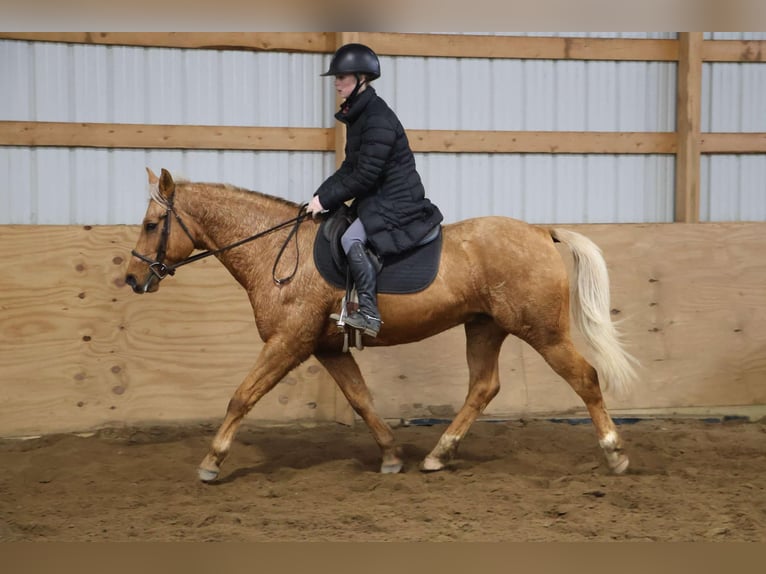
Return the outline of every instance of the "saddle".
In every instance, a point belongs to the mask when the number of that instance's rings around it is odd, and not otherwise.
[[[391,255],[381,259],[368,244],[367,249],[378,272],[377,283],[377,293],[408,294],[421,291],[430,285],[438,273],[442,244],[441,226],[437,225],[426,237],[413,248],[403,253]],[[356,218],[354,206],[343,205],[322,221],[314,243],[314,264],[322,276],[330,285],[347,290],[339,314],[330,315],[339,327],[345,331],[344,351],[348,350],[348,329],[343,320],[346,315],[354,310],[356,299],[356,293],[340,240],[342,235]],[[362,349],[361,334],[357,331],[355,335],[355,347]]]
[[[435,278],[439,268],[442,242],[441,225],[434,228],[421,242],[412,249],[403,253],[386,256],[383,261],[368,244],[367,248],[374,265],[378,268],[377,293],[407,294],[418,292],[429,286]],[[314,244],[314,260],[317,268],[324,279],[333,286],[344,289],[347,285],[347,262],[340,241],[341,236],[355,219],[355,210],[344,204],[321,222]]]

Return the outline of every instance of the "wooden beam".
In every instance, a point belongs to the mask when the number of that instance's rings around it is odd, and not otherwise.
[[[224,49],[266,51],[333,52],[339,46],[338,42],[358,41],[369,45],[381,55],[406,56],[536,59],[651,61],[676,61],[678,57],[678,40],[591,38],[528,37],[443,34],[339,32],[292,33],[284,32],[269,33],[217,32],[0,32],[0,39],[78,43],[100,45],[120,45],[154,47]]]
[[[766,41],[718,40],[708,40],[703,42],[702,51],[702,57],[703,61],[712,62],[766,62]]]
[[[564,153],[587,154],[671,154],[676,152],[676,141],[675,134],[671,132],[616,132],[492,131],[407,130],[408,138],[414,151],[423,153],[430,152],[461,153]]]
[[[295,33],[291,32],[264,33],[260,32],[0,32],[0,39],[90,44],[95,45],[114,45],[198,49],[218,49],[299,52],[333,52],[334,33],[318,32]]]
[[[271,127],[211,126],[121,124],[0,121],[0,145],[23,146],[49,146],[117,148],[173,149],[270,150],[295,151],[331,151],[334,147],[334,130],[329,128],[293,128]]]
[[[211,149],[336,152],[342,162],[345,139],[336,135],[344,131],[330,128],[307,128],[114,124],[0,121],[0,146],[125,148],[154,149]],[[412,149],[420,153],[564,153],[581,154],[674,154],[678,152],[676,135],[672,132],[604,132],[407,130]],[[699,152],[706,154],[766,153],[766,133],[704,133],[699,136]]]
[[[349,403],[337,385],[336,384],[334,398],[335,410],[334,421],[341,424],[352,425],[355,420],[354,412]],[[340,167],[345,158],[346,130],[346,125],[336,120],[334,132],[334,152],[336,170]],[[333,52],[342,46],[349,43],[356,43],[360,42],[359,35],[357,32],[336,32]],[[339,109],[342,102],[336,91],[335,98],[335,104],[333,112]],[[325,81],[334,82],[334,77],[327,77]]]
[[[701,111],[702,59],[703,34],[699,32],[684,32],[679,34],[679,60],[677,76],[677,139],[675,202],[674,221],[679,222],[699,222],[700,174],[700,133]]]
[[[463,58],[500,58],[523,59],[657,61],[676,61],[678,57],[678,42],[673,40],[589,38],[488,36],[468,35],[434,34],[360,33],[361,42],[370,45],[378,54],[396,56],[421,56]]]
[[[766,153],[766,133],[702,133],[700,139],[700,153],[705,154],[742,154],[755,153],[762,154]]]
[[[297,151],[335,151],[342,162],[345,139],[336,137],[339,130],[328,128],[305,128],[112,124],[0,121],[0,145],[17,146],[28,146],[166,149],[223,149]],[[408,136],[414,151],[424,153],[516,153],[667,154],[676,153],[676,138],[672,132],[572,132],[408,130]],[[750,146],[760,145],[760,140],[751,140]]]
[[[0,32],[0,39],[104,45],[198,49],[216,49],[321,53],[332,53],[338,46],[338,38],[343,35],[371,45],[380,55],[466,58],[546,59],[636,61],[678,61],[679,45],[678,40],[596,38],[527,37],[443,34],[331,32],[27,32]],[[705,40],[702,47],[702,60],[710,62],[766,62],[766,40]]]

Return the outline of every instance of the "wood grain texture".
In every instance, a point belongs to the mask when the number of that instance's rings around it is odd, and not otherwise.
[[[117,124],[9,121],[0,121],[0,145],[82,147],[140,149],[202,149],[308,151],[334,151],[342,163],[345,143],[345,129],[341,124],[335,128],[312,128]],[[465,130],[408,130],[408,137],[415,153],[518,153],[669,154],[676,153],[676,135],[672,132],[584,132]],[[724,151],[730,151],[733,146],[746,146],[748,151],[758,152],[766,149],[763,138],[753,137],[760,134],[747,134],[735,139],[726,139]],[[708,150],[715,151],[715,137],[708,142]]]
[[[676,153],[676,134],[672,132],[579,132],[557,131],[522,131],[438,130],[407,130],[408,136],[412,149],[417,152],[476,153],[541,153],[562,154],[566,153],[585,154],[669,154]]]
[[[698,222],[700,217],[700,149],[703,33],[699,32],[681,32],[679,36],[679,61],[677,77],[677,144],[675,190],[675,205],[674,222]]]
[[[116,45],[194,49],[221,49],[296,52],[333,52],[335,33],[331,32],[0,32],[0,39],[73,43],[97,45]]]
[[[365,43],[382,55],[494,58],[606,60],[641,61],[672,61],[677,59],[678,44],[675,40],[641,39],[535,37],[518,37],[475,35],[363,32],[140,32],[0,32],[0,39],[59,42],[101,45],[118,45],[196,49],[221,49],[299,52],[333,52],[339,44],[354,41]],[[724,51],[714,51],[715,57],[721,57]],[[743,47],[738,47],[739,52],[750,53]],[[730,47],[726,52],[726,57],[733,53]]]
[[[615,61],[678,61],[679,41],[668,39],[581,38],[538,37],[364,32],[0,32],[0,39],[104,45],[115,45],[193,49],[214,49],[324,53],[331,53],[336,49],[342,36],[355,36],[355,40],[368,44],[381,55],[451,57],[594,60]],[[702,47],[702,60],[713,62],[766,62],[766,40],[704,40]]]
[[[222,417],[231,394],[254,362],[261,345],[245,293],[213,258],[184,267],[183,280],[168,279],[157,294],[138,296],[123,284],[124,268],[138,233],[137,227],[1,226],[0,256],[6,270],[0,282],[0,363],[2,371],[0,390],[0,435],[18,435],[77,430],[136,421],[188,421]],[[334,385],[315,361],[307,361],[286,378],[250,413],[253,418],[270,421],[333,420],[335,416]]]
[[[202,149],[247,150],[316,151],[332,151],[334,144],[335,130],[328,128],[299,128],[277,127],[168,125],[8,121],[7,121],[0,121],[0,145],[82,147],[140,149]]]
[[[762,40],[707,40],[703,42],[702,55],[704,61],[717,62],[766,62],[766,41]]]
[[[707,154],[719,153],[724,154],[766,153],[766,133],[751,132],[747,133],[712,133],[709,132],[700,134],[700,153]]]
[[[380,54],[402,56],[414,56],[465,58],[503,58],[526,59],[631,61],[675,61],[678,56],[678,42],[674,40],[641,39],[588,38],[489,36],[480,35],[373,33],[360,33],[362,42],[369,45]]]
[[[695,407],[718,407],[766,404],[766,256],[761,245],[766,224],[733,224],[576,225],[567,227],[584,233],[602,247],[612,277],[612,308],[629,344],[629,350],[641,361],[640,380],[629,398],[607,396],[607,405],[618,410],[654,411],[661,408],[665,413]],[[450,417],[461,405],[467,389],[463,329],[456,329],[415,345],[366,353],[359,359],[376,393],[377,404],[388,417]],[[585,413],[581,401],[530,347],[515,339],[507,339],[501,355],[501,390],[484,414],[489,417],[525,416],[548,413]],[[589,354],[579,333],[574,331],[574,340],[582,353]],[[562,254],[571,266],[569,254],[561,247]]]
[[[345,127],[339,124],[334,128],[299,128],[220,126],[190,126],[9,121],[0,121],[0,145],[145,149],[218,149],[241,150],[326,151],[335,150],[339,165],[342,161],[345,143]],[[489,153],[674,154],[678,152],[676,132],[575,132],[476,130],[411,130],[407,134],[413,150],[420,153]],[[713,154],[766,153],[766,133],[703,133],[696,135],[700,153]]]
[[[122,275],[139,229],[133,226],[0,226],[0,251],[4,272],[0,278],[0,436],[12,436],[72,431],[144,422],[220,421],[232,393],[254,361],[261,345],[245,293],[215,260],[207,259],[183,268],[155,294],[138,296],[123,285]],[[766,258],[762,244],[766,229],[764,223],[698,224],[592,225],[565,226],[585,234],[602,247],[612,277],[612,307],[633,352],[642,362],[641,379],[630,398],[606,397],[611,409],[642,411],[766,404]],[[369,349],[356,354],[373,392],[377,408],[387,418],[450,417],[463,402],[467,383],[463,330],[458,327],[420,343],[391,348]],[[515,339],[507,340],[501,356],[501,390],[485,413],[489,418],[584,412],[578,397],[529,347]],[[325,371],[312,359],[298,367],[255,407],[248,419],[267,422],[353,420]],[[574,341],[584,350],[579,332]],[[567,250],[560,248],[569,265]]]

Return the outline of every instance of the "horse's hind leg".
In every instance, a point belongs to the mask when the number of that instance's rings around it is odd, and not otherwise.
[[[381,473],[398,473],[402,468],[402,460],[398,449],[395,444],[394,436],[391,428],[374,410],[372,397],[355,360],[350,353],[322,353],[316,352],[315,356],[334,379],[354,410],[362,417],[382,452]]]
[[[502,344],[508,334],[489,317],[481,317],[464,324],[467,340],[467,359],[469,370],[469,390],[465,401],[457,415],[442,435],[436,446],[426,457],[421,466],[422,471],[434,471],[442,469],[454,455],[460,442],[472,424],[498,392],[500,387],[499,378],[499,355]]]
[[[541,346],[533,345],[557,373],[565,379],[585,403],[597,432],[599,443],[604,451],[610,469],[616,474],[621,474],[626,470],[629,464],[629,459],[623,452],[622,441],[610,416],[607,411],[599,384],[597,372],[577,351],[569,337],[564,337],[558,343]]]

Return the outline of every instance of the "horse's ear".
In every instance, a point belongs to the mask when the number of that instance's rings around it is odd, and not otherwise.
[[[158,184],[159,180],[159,179],[155,173],[148,167],[146,167],[146,170],[148,175],[148,179],[149,185],[150,185],[154,186]]]
[[[160,193],[165,199],[169,199],[173,196],[175,189],[175,183],[171,175],[167,170],[163,168],[159,179],[159,189]]]

